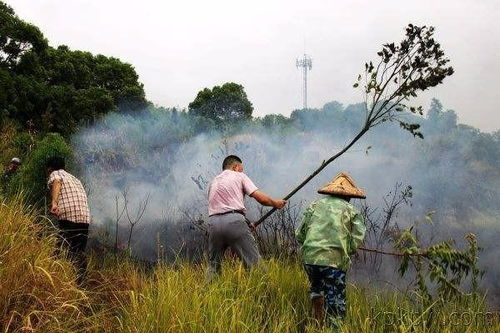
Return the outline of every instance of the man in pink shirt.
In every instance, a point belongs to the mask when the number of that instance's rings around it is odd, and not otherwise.
[[[251,232],[254,228],[254,224],[248,224],[245,215],[244,196],[248,195],[264,206],[271,206],[280,209],[285,206],[286,201],[273,199],[258,189],[248,176],[243,173],[243,164],[241,159],[233,154],[224,159],[222,167],[222,173],[215,177],[208,190],[209,212],[209,278],[220,273],[222,260],[226,248],[231,247],[243,262],[246,268],[249,268],[258,262],[260,256],[256,242]]]

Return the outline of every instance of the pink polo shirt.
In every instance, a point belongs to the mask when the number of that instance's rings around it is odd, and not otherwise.
[[[248,176],[242,172],[240,172],[229,170],[224,170],[222,173],[215,177],[209,187],[208,193],[209,215],[218,214],[233,210],[245,211],[244,202],[244,195],[250,195],[258,189]]]

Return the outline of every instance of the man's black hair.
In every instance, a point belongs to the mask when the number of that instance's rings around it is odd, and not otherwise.
[[[238,156],[234,155],[230,155],[226,157],[223,162],[222,167],[223,170],[229,169],[234,163],[242,163],[242,161]]]
[[[65,167],[65,162],[64,158],[58,156],[54,156],[54,157],[49,158],[46,163],[46,168],[50,168],[54,170],[58,170],[66,168]]]

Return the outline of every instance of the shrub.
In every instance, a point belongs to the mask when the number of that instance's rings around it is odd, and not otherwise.
[[[14,178],[9,186],[9,192],[11,195],[21,190],[26,193],[28,203],[38,206],[43,204],[48,192],[46,186],[47,177],[45,164],[49,158],[55,156],[59,156],[68,159],[71,155],[71,148],[59,134],[55,133],[49,133],[38,143],[28,158],[27,162],[21,167],[20,171]]]

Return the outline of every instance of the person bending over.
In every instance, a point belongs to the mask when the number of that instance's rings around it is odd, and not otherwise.
[[[78,284],[82,284],[87,268],[87,261],[84,253],[87,243],[90,220],[90,214],[87,197],[83,185],[76,177],[64,170],[65,166],[64,158],[54,157],[48,160],[46,164],[46,168],[48,176],[48,184],[51,199],[50,206],[50,213],[56,216],[58,220],[59,230],[59,247],[67,248],[69,258],[77,266]]]

